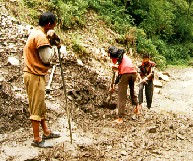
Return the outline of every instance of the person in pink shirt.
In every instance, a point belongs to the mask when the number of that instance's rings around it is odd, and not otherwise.
[[[112,122],[121,123],[123,123],[123,118],[125,110],[126,103],[127,97],[127,93],[128,85],[130,90],[130,94],[131,100],[133,105],[136,105],[136,110],[138,107],[138,98],[136,93],[134,89],[134,84],[136,80],[137,76],[137,72],[131,60],[125,53],[124,49],[117,49],[116,47],[112,46],[108,48],[108,53],[113,63],[112,68],[114,71],[118,71],[118,76],[113,86],[111,88],[110,86],[110,91],[113,92],[116,84],[118,84],[118,118]]]

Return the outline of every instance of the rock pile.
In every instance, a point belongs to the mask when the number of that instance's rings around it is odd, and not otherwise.
[[[12,131],[17,129],[22,126],[24,122],[21,120],[25,119],[27,111],[27,104],[19,97],[16,95],[21,92],[22,83],[22,57],[23,49],[28,33],[29,29],[31,28],[29,25],[23,24],[14,18],[6,14],[4,5],[0,5],[0,10],[5,12],[0,12],[0,105],[1,103],[0,111],[1,109],[0,120],[1,124],[0,129],[0,133],[3,133],[7,131]],[[14,126],[11,125],[14,124]]]
[[[0,111],[4,111],[0,115],[2,122],[9,122],[11,116],[12,119],[17,118],[17,123],[22,122],[16,125],[21,126],[23,121],[27,119],[21,117],[27,117],[27,98],[24,86],[22,77],[23,73],[23,48],[24,46],[30,31],[33,27],[24,23],[22,23],[10,16],[5,12],[1,12],[0,15],[0,103],[4,105],[0,107]],[[108,91],[107,89],[108,81],[110,81],[110,77],[106,76],[107,72],[102,68],[100,63],[91,58],[86,59],[82,60],[78,59],[74,53],[70,52],[66,57],[63,64],[66,84],[67,89],[68,99],[77,107],[81,106],[82,111],[89,111],[90,108],[98,106],[102,101],[105,97]],[[53,90],[46,98],[48,100],[56,100],[54,99],[64,100],[63,96],[60,97],[61,93],[63,93],[61,89],[62,84],[60,72],[60,67],[57,65],[53,80],[51,85]],[[0,131],[6,132],[6,129],[0,126]],[[5,10],[4,6],[0,4],[0,9]],[[13,130],[18,128],[15,124]],[[12,131],[11,128],[7,128],[8,131]],[[11,123],[8,127],[12,127]]]
[[[22,54],[24,45],[29,32],[29,30],[33,28],[32,26],[20,23],[19,21],[12,17],[6,14],[2,13],[0,13],[0,59],[1,57],[0,61],[5,64],[7,61],[7,57],[9,56],[13,56],[19,59],[21,59]]]

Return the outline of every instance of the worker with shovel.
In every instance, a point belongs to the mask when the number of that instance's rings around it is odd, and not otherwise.
[[[127,97],[127,89],[129,85],[130,91],[130,95],[132,102],[132,104],[136,106],[136,108],[138,107],[138,103],[137,94],[135,93],[134,86],[135,81],[137,77],[137,72],[130,58],[126,55],[124,50],[122,49],[117,49],[116,47],[112,46],[108,48],[108,53],[113,63],[112,68],[114,71],[118,71],[118,77],[116,78],[114,86],[111,86],[110,88],[110,92],[114,91],[115,85],[118,84],[118,119],[117,119],[112,122],[119,123],[117,124],[123,123],[123,119],[125,108]]]
[[[145,93],[146,97],[147,107],[149,109],[151,108],[153,93],[153,85],[154,73],[155,63],[151,61],[150,62],[150,57],[148,53],[144,54],[143,55],[143,59],[141,64],[138,68],[138,72],[140,76],[139,91],[138,97],[139,101],[139,109],[142,109],[143,97],[143,90],[145,87]]]
[[[54,44],[59,38],[54,32],[54,28],[56,25],[56,18],[54,14],[50,12],[45,12],[40,16],[39,21],[39,27],[32,30],[27,40],[26,44],[24,48],[24,63],[25,61],[24,75],[23,75],[29,102],[30,119],[32,124],[34,140],[31,144],[33,146],[43,148],[47,148],[54,147],[46,142],[45,143],[45,139],[56,138],[60,137],[60,134],[54,132],[49,129],[46,123],[46,115],[45,92],[45,77],[50,67],[50,62],[53,56],[52,45],[60,45],[58,44]],[[43,130],[43,134],[41,138],[40,134],[40,130],[39,128],[40,124]]]

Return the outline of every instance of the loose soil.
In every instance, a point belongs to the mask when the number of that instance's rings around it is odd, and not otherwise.
[[[2,92],[3,91],[9,91],[9,88],[2,84],[1,88],[7,88],[1,91],[1,101],[4,100],[3,106],[1,106],[1,139],[0,154],[1,160],[15,160],[13,161],[33,160],[37,161],[44,160],[52,161],[59,160],[98,160],[102,161],[139,160],[151,161],[160,160],[176,160],[185,161],[193,159],[193,150],[192,146],[193,140],[193,121],[191,117],[193,110],[193,106],[191,97],[193,94],[191,85],[193,82],[193,68],[173,68],[167,69],[171,76],[170,82],[165,82],[163,87],[159,93],[154,93],[153,107],[149,110],[144,106],[142,114],[138,116],[133,113],[133,108],[128,101],[126,115],[123,124],[119,125],[112,123],[116,116],[116,110],[104,108],[93,97],[100,95],[105,99],[105,95],[101,94],[106,90],[106,88],[98,90],[89,80],[94,77],[96,81],[96,74],[87,73],[90,77],[76,79],[72,79],[74,70],[81,68],[83,71],[89,72],[82,67],[75,66],[69,63],[71,73],[70,78],[80,85],[74,87],[68,94],[68,105],[71,111],[73,138],[72,145],[70,141],[69,133],[64,103],[64,97],[60,88],[53,90],[50,95],[47,95],[48,117],[48,124],[52,129],[60,132],[62,137],[57,139],[49,140],[49,142],[54,144],[54,148],[50,149],[39,149],[30,146],[32,139],[32,130],[28,119],[27,102],[20,98],[16,98],[9,93]],[[18,93],[25,95],[25,90],[22,88]],[[87,90],[83,88],[88,82]],[[60,84],[55,81],[55,87]],[[60,75],[56,71],[56,77]],[[96,90],[91,91],[94,86]],[[102,85],[105,82],[98,82]]]

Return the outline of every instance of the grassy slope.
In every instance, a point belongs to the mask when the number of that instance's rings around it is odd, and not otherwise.
[[[91,10],[87,10],[83,16],[84,23],[84,27],[75,26],[74,28],[69,29],[65,30],[61,30],[59,27],[59,23],[56,28],[57,33],[59,34],[63,41],[63,44],[67,46],[67,50],[69,51],[73,51],[79,58],[84,59],[88,57],[91,57],[103,64],[105,69],[106,63],[105,65],[107,53],[102,52],[105,50],[105,52],[110,45],[114,45],[120,47],[125,47],[122,45],[117,43],[117,41],[116,41],[120,36],[119,34],[111,30],[97,14],[97,13]],[[38,19],[36,15],[38,15],[42,12],[47,10],[47,9],[50,4],[49,3],[43,0],[39,0],[32,2],[41,5],[41,9],[37,8],[38,7],[32,8],[27,8],[24,4],[23,0],[11,1],[0,0],[0,1],[3,5],[4,3],[6,8],[9,12],[9,14],[17,18],[20,22],[24,22],[34,26],[38,23],[37,21]]]

